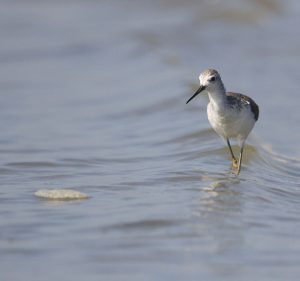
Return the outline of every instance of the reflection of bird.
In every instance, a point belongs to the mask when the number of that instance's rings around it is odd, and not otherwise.
[[[213,69],[207,69],[201,73],[199,77],[200,83],[200,87],[190,99],[186,103],[190,102],[196,96],[203,91],[207,91],[209,98],[209,102],[207,108],[207,112],[209,121],[214,130],[223,138],[226,140],[232,157],[232,166],[237,169],[237,174],[240,172],[243,152],[244,144],[247,137],[251,131],[255,123],[258,119],[259,113],[259,107],[252,99],[247,96],[238,93],[226,92],[224,85],[218,72]],[[229,140],[231,138],[237,138],[240,148],[240,156],[238,162],[234,155]]]

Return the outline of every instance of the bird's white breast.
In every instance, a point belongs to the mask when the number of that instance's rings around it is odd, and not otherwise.
[[[221,137],[225,138],[237,138],[242,141],[246,139],[248,135],[251,131],[255,123],[255,120],[253,114],[250,109],[250,106],[243,107],[241,110],[236,110],[236,108],[232,108],[227,106],[220,107],[216,107],[213,102],[209,102],[207,109],[208,119],[212,127]]]

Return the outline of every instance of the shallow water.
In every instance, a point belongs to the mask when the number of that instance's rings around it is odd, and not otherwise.
[[[299,81],[300,39],[298,35],[300,4],[296,1],[225,1],[155,1],[2,1],[0,13],[0,117],[0,165],[1,186],[0,225],[0,262],[1,280],[191,280],[296,280],[300,273],[300,186]],[[185,106],[186,101],[197,87],[199,72],[208,67],[218,68],[228,90],[242,92],[254,98],[260,106],[260,119],[247,143],[242,173],[237,177],[231,173],[227,147],[210,128],[206,115],[206,98],[202,97]],[[90,199],[79,201],[48,201],[33,196],[38,189],[69,188],[88,194]]]

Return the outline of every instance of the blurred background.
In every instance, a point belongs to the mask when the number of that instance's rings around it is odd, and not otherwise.
[[[60,1],[2,0],[0,12],[0,185],[0,263],[1,279],[6,280],[181,280],[296,280],[300,273],[300,194],[299,73],[300,51],[300,3],[295,0],[254,0],[234,1],[206,0],[100,1],[66,0]],[[207,97],[203,96],[188,105],[184,104],[197,87],[199,72],[208,67],[218,69],[227,89],[251,96],[260,105],[260,118],[249,139],[241,175],[237,178],[231,173],[228,148],[211,129],[206,116]],[[42,188],[73,188],[91,196],[90,200],[70,202],[39,200],[33,193]]]

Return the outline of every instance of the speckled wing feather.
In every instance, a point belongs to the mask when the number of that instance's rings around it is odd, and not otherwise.
[[[249,97],[245,95],[239,94],[241,93],[227,92],[226,94],[228,98],[229,103],[234,104],[238,106],[241,106],[246,105],[244,106],[250,105],[251,110],[254,115],[255,120],[257,121],[259,116],[259,108],[257,104]]]

